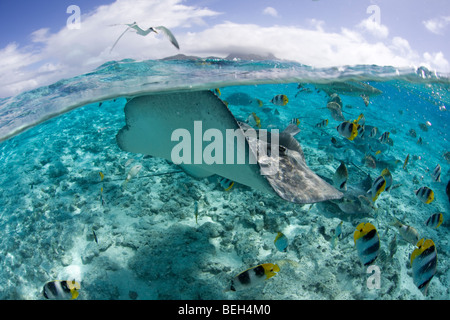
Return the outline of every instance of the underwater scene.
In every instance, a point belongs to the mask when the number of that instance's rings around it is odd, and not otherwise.
[[[178,58],[140,61],[110,61],[89,73],[0,100],[0,299],[42,300],[48,299],[195,300],[261,300],[450,299],[450,209],[449,77],[426,70],[368,66],[317,69],[291,62],[209,58]],[[235,137],[245,147],[228,149]],[[225,164],[220,153],[236,151]],[[247,162],[232,161],[241,154],[250,155]],[[223,142],[231,129],[237,136]]]

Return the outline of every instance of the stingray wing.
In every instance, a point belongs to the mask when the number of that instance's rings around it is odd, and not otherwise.
[[[261,175],[262,169],[255,156],[255,146],[245,134],[230,111],[220,98],[210,91],[190,91],[186,92],[163,93],[136,97],[130,100],[125,107],[125,114],[126,126],[119,131],[116,137],[117,144],[123,151],[138,153],[161,157],[173,162],[172,152],[186,139],[188,148],[183,149],[183,157],[185,152],[189,153],[190,162],[184,162],[180,165],[186,172],[196,177],[206,177],[216,174],[250,187],[273,195],[277,195],[286,200],[298,203],[309,203],[340,198],[342,194],[320,178],[307,167],[302,156],[298,151],[292,150],[271,161],[279,162],[279,171],[273,175]],[[205,164],[206,149],[214,142],[208,143],[204,137],[210,128],[218,136],[222,135],[224,142],[215,149],[215,154],[222,152],[224,163]],[[178,133],[186,133],[182,140],[178,135],[173,136],[177,129],[181,129]],[[226,135],[233,131],[235,136],[231,139]],[[196,155],[201,157],[200,162],[195,160]],[[266,142],[257,140],[253,142],[263,144]],[[229,162],[229,156],[231,149],[233,154]]]

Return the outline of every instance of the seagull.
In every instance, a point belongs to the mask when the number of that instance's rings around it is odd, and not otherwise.
[[[179,45],[175,37],[170,30],[163,26],[151,27],[146,30],[144,30],[138,26],[136,22],[131,23],[133,24],[115,24],[118,25],[127,25],[128,27],[119,37],[114,44],[111,49],[110,52],[111,53],[113,49],[116,45],[120,39],[127,31],[131,29],[135,29],[137,34],[144,36],[148,35],[151,32],[159,33],[157,32],[159,31],[167,37],[168,37],[169,41],[178,49],[179,49]]]

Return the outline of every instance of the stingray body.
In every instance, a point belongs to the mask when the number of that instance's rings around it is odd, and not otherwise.
[[[263,135],[258,130],[256,136],[244,125],[238,122],[220,98],[210,91],[190,91],[186,92],[166,93],[141,96],[129,100],[125,107],[126,125],[118,132],[116,139],[118,146],[125,151],[161,157],[180,165],[187,173],[195,177],[202,178],[216,174],[236,182],[273,195],[277,195],[286,200],[297,203],[310,203],[341,198],[343,194],[323,180],[307,167],[301,146],[293,136],[298,133],[298,128],[289,127],[281,133],[268,133]],[[223,152],[227,161],[207,163],[199,159],[214,144],[216,155]],[[183,156],[190,155],[192,160],[179,163],[173,161],[174,150],[178,150],[180,143],[190,142],[191,149],[183,149]],[[179,129],[185,133],[183,141],[175,134]],[[213,140],[207,133],[216,133]],[[219,136],[227,138],[223,141],[217,141]],[[269,152],[258,152],[262,147]],[[231,131],[233,139],[228,139]]]

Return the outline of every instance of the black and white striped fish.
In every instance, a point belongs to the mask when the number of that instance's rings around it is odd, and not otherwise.
[[[356,246],[359,258],[363,265],[367,266],[373,263],[377,259],[380,247],[380,242],[378,233],[375,227],[370,223],[360,223],[356,228],[354,235],[354,242]]]
[[[438,164],[435,168],[432,173],[432,177],[435,182],[440,182],[441,180],[440,181],[441,173],[441,166]]]
[[[79,296],[80,284],[74,280],[70,281],[62,280],[64,281],[58,280],[54,280],[56,281],[51,281],[46,283],[43,288],[43,294],[46,299],[57,300],[70,300],[75,299]]]
[[[434,199],[434,193],[430,188],[426,187],[422,187],[415,191],[416,196],[425,204],[430,204]]]
[[[442,224],[443,220],[443,214],[441,213],[434,213],[427,219],[425,223],[426,225],[435,229],[436,229]]]
[[[379,139],[380,143],[388,143],[388,139],[389,139],[390,132],[384,132],[380,137]]]
[[[413,279],[414,283],[421,291],[425,295],[427,294],[427,290],[430,282],[436,272],[437,266],[437,253],[436,248],[434,242],[430,239],[425,239],[423,238],[416,244],[417,248],[411,253],[411,263],[413,274]]]

